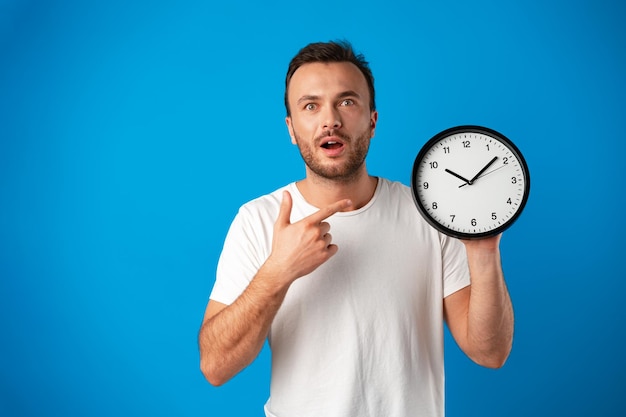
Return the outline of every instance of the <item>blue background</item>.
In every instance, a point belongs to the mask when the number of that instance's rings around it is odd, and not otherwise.
[[[531,197],[523,214],[502,240],[503,261],[516,312],[516,334],[512,355],[504,368],[493,372],[470,363],[446,333],[447,416],[605,416],[625,413],[622,379],[626,371],[623,256],[624,214],[624,131],[626,84],[626,7],[619,1],[404,1],[312,2],[38,1],[0,0],[0,416],[187,416],[260,415],[268,392],[269,351],[224,387],[212,388],[199,373],[196,336],[214,277],[214,271],[225,233],[239,205],[304,175],[303,164],[284,127],[283,80],[289,59],[307,42],[346,38],[370,60],[376,79],[379,122],[368,160],[369,172],[408,184],[413,160],[421,146],[437,132],[458,124],[479,124],[501,131],[515,142],[527,158],[532,177]]]

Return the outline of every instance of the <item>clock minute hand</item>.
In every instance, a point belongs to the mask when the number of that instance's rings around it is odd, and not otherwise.
[[[494,156],[492,160],[483,167],[469,182],[468,180],[468,184],[471,185],[479,178],[481,174],[485,172],[498,158],[497,156]]]
[[[458,174],[446,168],[445,171],[454,176],[460,179],[466,183],[467,184],[471,184],[471,182],[465,178]]]

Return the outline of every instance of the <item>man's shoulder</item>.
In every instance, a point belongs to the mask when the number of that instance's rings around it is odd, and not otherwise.
[[[405,192],[410,190],[410,187],[399,181],[386,178],[382,177],[377,177],[384,183],[382,184],[386,186],[393,190]]]
[[[411,190],[410,187],[399,181],[391,180],[383,177],[379,177],[379,181],[381,182],[381,190],[386,192],[392,197],[407,198],[412,198]]]
[[[288,184],[273,191],[248,201],[241,206],[239,210],[240,213],[267,213],[274,214],[279,210],[282,199],[282,192],[289,189],[292,184]]]

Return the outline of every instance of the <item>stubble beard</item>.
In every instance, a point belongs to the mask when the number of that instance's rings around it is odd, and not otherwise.
[[[357,178],[365,161],[369,148],[371,133],[371,128],[369,128],[360,135],[353,139],[345,135],[334,133],[343,139],[345,144],[351,146],[350,152],[344,164],[324,164],[319,157],[316,157],[315,152],[316,148],[323,137],[317,138],[311,146],[300,139],[294,129],[294,134],[301,156],[309,170],[314,174],[321,179],[344,183],[349,183]]]

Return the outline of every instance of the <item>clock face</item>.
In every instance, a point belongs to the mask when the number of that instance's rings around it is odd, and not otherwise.
[[[515,145],[500,133],[487,128],[476,126],[460,126],[443,131],[436,135],[423,146],[414,163],[411,185],[414,198],[419,211],[430,224],[447,235],[465,239],[477,239],[499,234],[511,225],[518,217],[526,204],[530,187],[529,173],[525,160]]]

